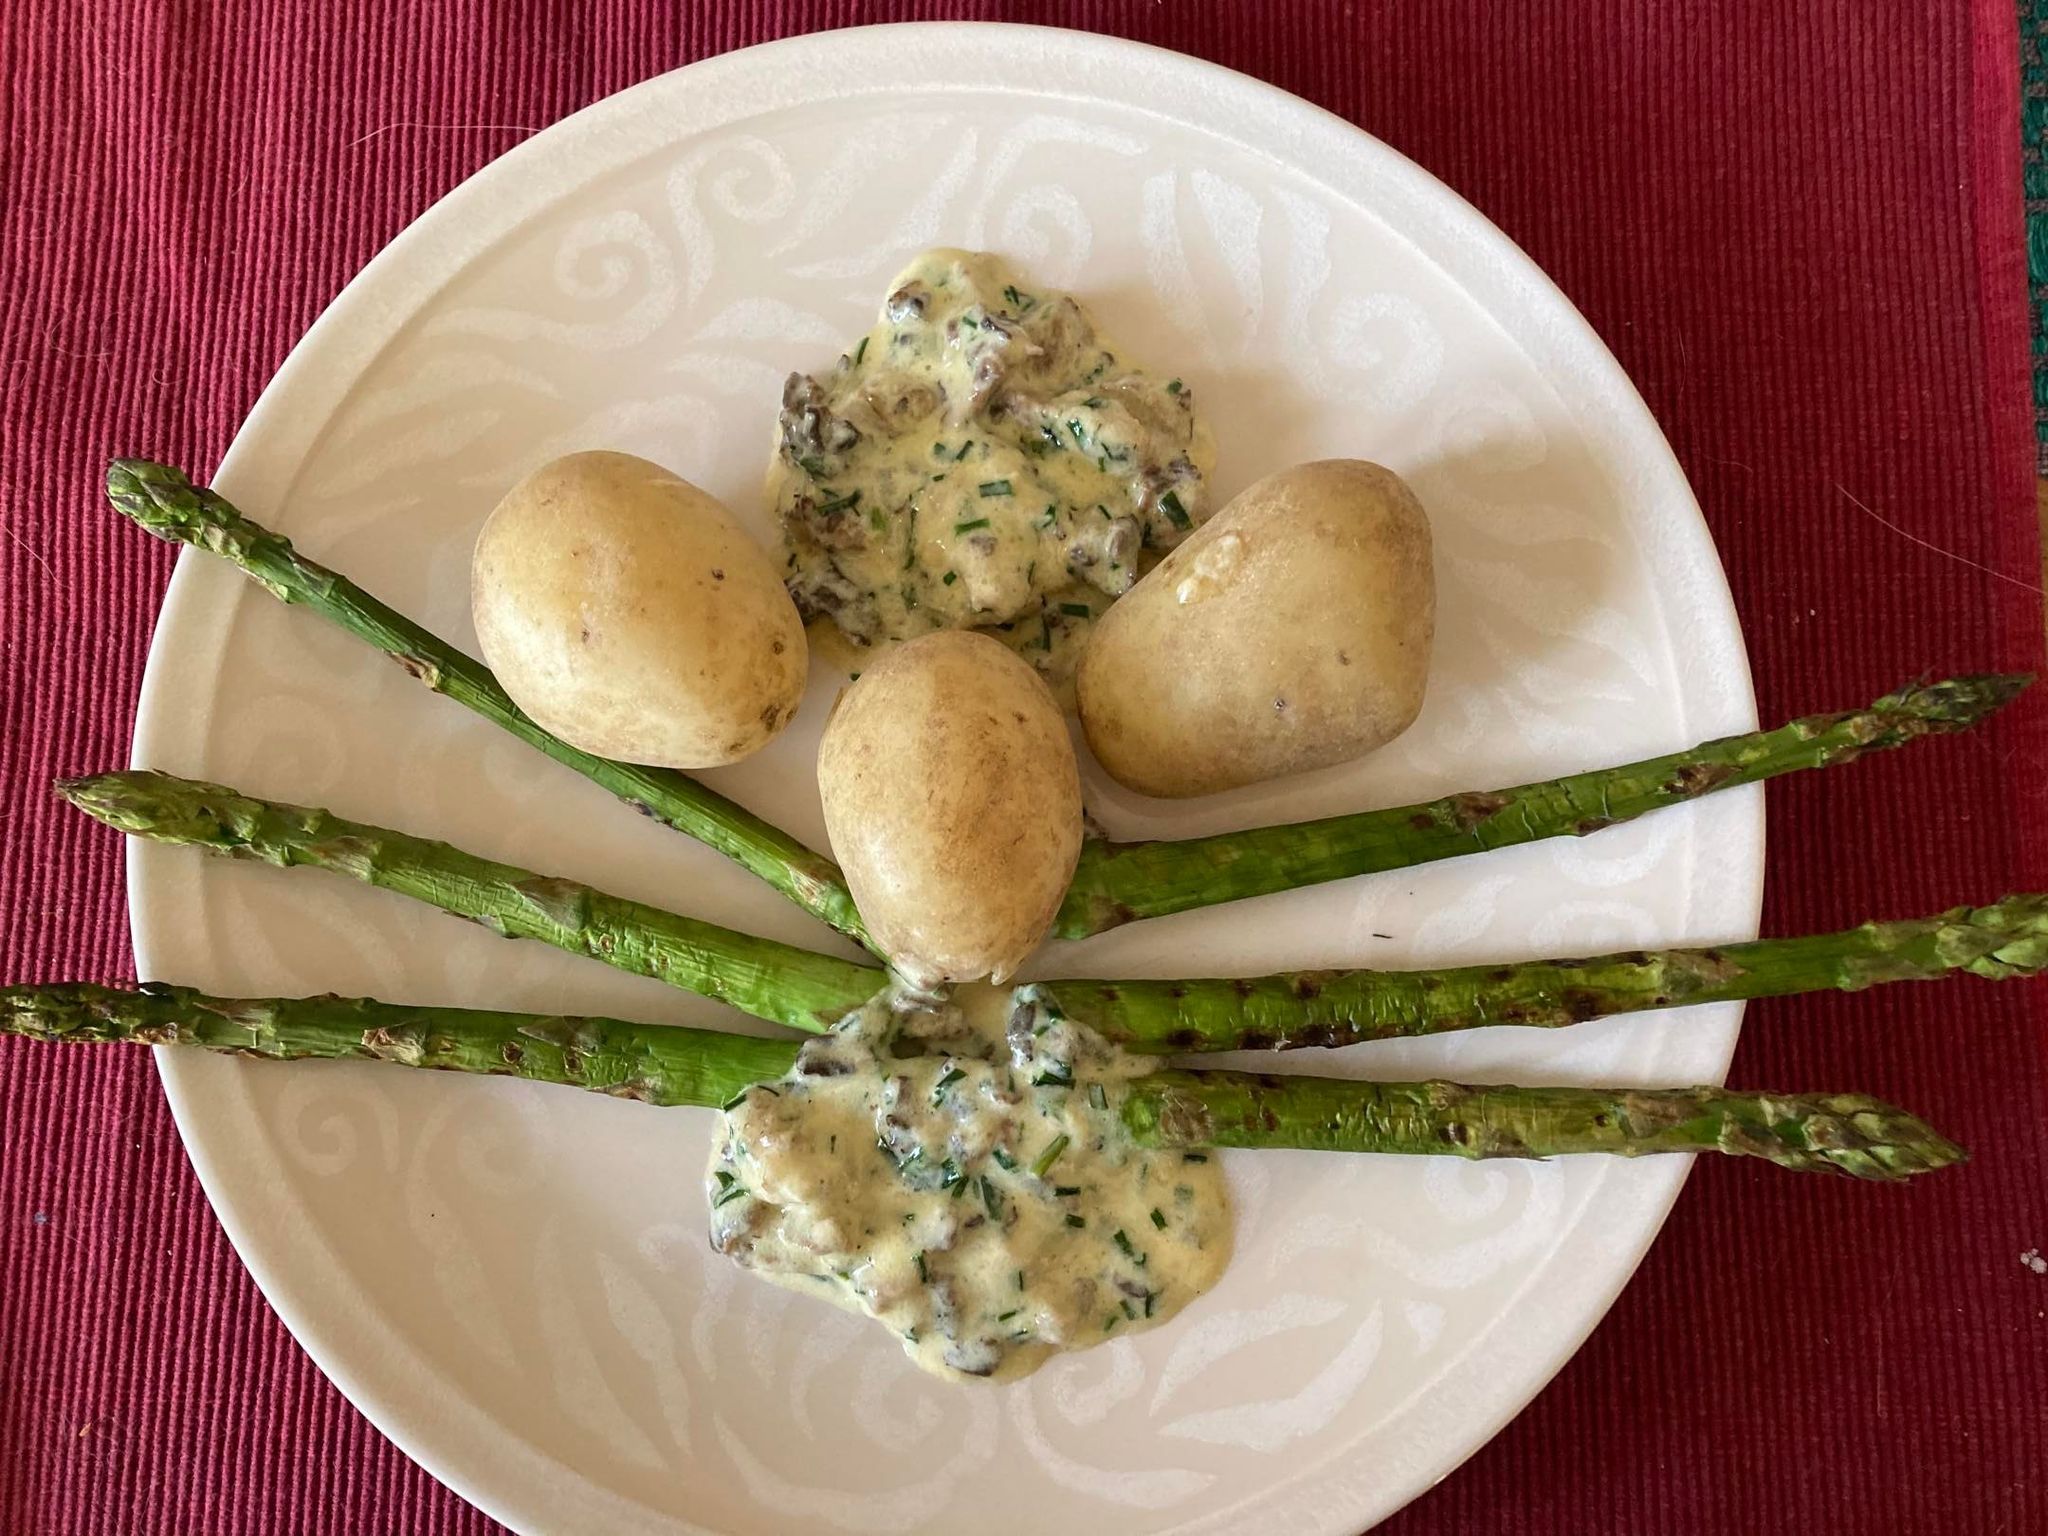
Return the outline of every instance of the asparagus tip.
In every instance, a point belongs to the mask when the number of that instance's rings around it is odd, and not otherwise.
[[[116,458],[108,466],[105,485],[107,497],[117,511],[158,537],[181,542],[189,539],[190,519],[197,506],[198,490],[184,472],[172,466],[141,458]]]
[[[58,797],[100,823],[127,833],[149,832],[160,838],[190,796],[177,793],[181,790],[199,794],[214,788],[150,770],[130,770],[59,780],[53,786]]]
[[[91,775],[57,780],[53,785],[54,791],[59,798],[99,820],[107,820],[110,813],[110,803],[108,792],[110,775]]]
[[[1877,713],[1890,717],[1916,731],[1951,732],[1967,729],[2014,699],[2035,680],[2032,673],[1966,674],[1934,682],[1910,684],[1880,702]]]
[[[2032,977],[2048,970],[2048,894],[2018,892],[1987,906],[1961,909],[1945,915],[1936,945],[1943,962],[1992,980]]]
[[[1758,1156],[1794,1171],[1831,1172],[1867,1181],[1898,1182],[1968,1161],[1968,1153],[1917,1116],[1861,1093],[1804,1097],[1759,1095],[1761,1114],[1756,1122],[1735,1115],[1723,1124],[1718,1150],[1737,1156]]]

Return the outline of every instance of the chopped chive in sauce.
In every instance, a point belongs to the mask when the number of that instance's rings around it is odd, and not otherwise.
[[[1143,1317],[1150,1318],[1153,1314],[1153,1310],[1158,1291],[1147,1291],[1143,1299]]]
[[[1043,1178],[1064,1152],[1070,1143],[1070,1137],[1065,1133],[1060,1133],[1034,1161],[1031,1167],[1032,1175]]]
[[[1062,613],[1070,616],[1089,618],[1093,616],[1092,609],[1085,603],[1062,602],[1059,606]]]
[[[1034,1086],[1047,1086],[1070,1087],[1074,1085],[1071,1070],[1065,1062],[1049,1061],[1042,1065],[1039,1074],[1032,1079]],[[1099,1085],[1091,1085],[1091,1097],[1100,1091]]]
[[[1107,1108],[1106,1092],[1100,1083],[1092,1083],[1089,1088],[1089,1098],[1092,1106],[1100,1111]]]
[[[1169,394],[1177,395],[1183,392],[1183,383],[1180,379],[1176,378],[1169,381],[1165,387]]]
[[[1024,1288],[1024,1271],[1020,1269],[1015,1272],[1014,1277],[1015,1288],[1021,1292]]]
[[[1105,1319],[1102,1331],[1106,1334],[1112,1331],[1122,1319],[1121,1313],[1111,1313]]]
[[[989,1216],[993,1220],[1001,1220],[1001,1208],[1000,1199],[991,1181],[984,1175],[979,1180],[980,1191]]]
[[[723,1102],[720,1107],[722,1112],[730,1112],[744,1103],[752,1089],[751,1084]]]
[[[797,462],[800,468],[814,480],[824,479],[828,472],[824,461],[816,455],[804,455],[798,457]]]
[[[860,340],[853,356],[853,362],[857,367],[863,361],[869,338],[864,335]]]
[[[878,533],[884,530],[886,523],[885,517],[881,509],[877,507],[871,507],[868,512],[868,520],[871,530]]]
[[[1082,1191],[1081,1186],[1075,1185],[1058,1185],[1054,1187],[1055,1197],[1072,1197],[1080,1195]]]
[[[1160,499],[1159,505],[1176,527],[1183,529],[1191,528],[1191,520],[1175,491],[1168,490]]]
[[[714,1171],[714,1177],[718,1184],[721,1191],[731,1188],[735,1181],[734,1175],[728,1171],[722,1169]]]
[[[983,517],[954,523],[953,531],[955,536],[990,527],[990,519]]]
[[[1164,1230],[1168,1224],[1167,1219],[1157,1207],[1150,1210],[1150,1218],[1156,1229]]]
[[[901,593],[906,610],[915,611],[919,606],[916,591],[911,587],[905,587]]]
[[[1091,395],[1082,402],[1085,407],[1093,409],[1099,409],[1106,403],[1102,397]]]
[[[998,1147],[993,1150],[992,1155],[994,1161],[1006,1171],[1014,1171],[1018,1165],[1015,1160],[1004,1148]]]
[[[1068,1214],[1065,1218],[1065,1225],[1070,1228],[1078,1229],[1085,1228],[1086,1223],[1084,1218],[1076,1214]]]
[[[1061,440],[1056,426],[1048,423],[1040,426],[1040,436],[1051,449],[1059,449],[1064,446]]]
[[[1188,1152],[1183,1154],[1183,1163],[1205,1163],[1209,1161],[1208,1154],[1197,1152]]]
[[[945,572],[942,578],[942,584],[949,586],[955,584],[958,578],[957,572],[949,570]]]
[[[1027,313],[1036,306],[1036,301],[1032,296],[1022,293],[1013,285],[1006,285],[1003,291],[1007,302],[1021,315]]]
[[[1120,1228],[1113,1235],[1112,1240],[1125,1257],[1142,1268],[1147,1262],[1146,1256],[1135,1248],[1125,1232]]]
[[[815,512],[819,515],[827,514],[857,505],[861,497],[861,491],[857,488],[846,493],[833,495],[816,507]]]
[[[1018,1315],[1022,1308],[1017,1308],[997,1315],[995,1321],[999,1323],[1006,1322]]]
[[[1004,478],[979,483],[978,490],[980,495],[985,498],[994,497],[1007,497],[1013,495],[1013,488],[1010,479]]]
[[[915,1256],[914,1262],[920,1283],[928,1283],[928,1272],[926,1254],[920,1250]]]
[[[1077,445],[1086,447],[1086,437],[1082,427],[1077,419],[1069,419],[1066,423],[1069,431]]]
[[[1104,505],[1097,504],[1094,509],[1106,520],[1113,520],[1112,515]]]
[[[965,1071],[957,1067],[948,1067],[936,1081],[932,1094],[932,1102],[935,1106],[943,1097],[952,1084],[961,1080],[967,1075]]]
[[[747,1196],[749,1192],[743,1185],[735,1183],[730,1187],[725,1189],[712,1201],[712,1208],[716,1209],[736,1199]]]
[[[1049,504],[1039,521],[1041,526],[1048,528],[1056,526],[1058,509],[1056,504]]]
[[[975,445],[973,439],[966,439],[962,444],[954,456],[955,463],[964,460]]]

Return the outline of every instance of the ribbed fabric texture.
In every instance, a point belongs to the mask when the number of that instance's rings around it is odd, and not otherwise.
[[[138,451],[208,470],[290,346],[352,273],[439,195],[522,136],[605,94],[706,54],[806,29],[943,15],[1043,22],[1124,33],[1232,65],[1325,105],[1416,157],[1506,228],[1582,307],[1642,389],[1692,477],[1732,575],[1766,717],[1863,701],[1918,672],[2035,666],[2041,659],[2013,0],[1666,0],[927,4],[808,0],[519,4],[273,0],[263,6],[10,0],[0,18],[0,977],[116,979],[132,975],[115,838],[51,805],[50,779],[124,761],[146,644],[172,557],[100,507],[104,460]],[[1705,1166],[1610,1320],[1528,1413],[1386,1530],[1552,1536],[1852,1528],[1867,1533],[2048,1532],[2048,1280],[2020,1260],[2048,1243],[2042,988],[1965,983],[1756,1005],[1733,1076],[1746,1086],[1865,1088],[1919,1108],[1975,1150],[1971,1167],[1900,1190],[1866,1189],[1731,1163]],[[246,1277],[204,1205],[143,1057],[0,1044],[0,1529],[10,1533],[478,1533],[494,1528],[384,1443],[299,1354]],[[2031,700],[1981,732],[1771,787],[1768,930],[1801,930],[2048,885],[2048,700]]]

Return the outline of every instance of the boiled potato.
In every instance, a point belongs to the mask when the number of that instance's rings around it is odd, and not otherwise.
[[[733,762],[765,746],[792,718],[806,685],[807,653],[801,621],[770,560],[719,501],[654,463],[622,452],[576,453],[546,464],[513,487],[487,520],[475,547],[472,572],[473,616],[485,658],[515,702],[549,732],[591,753],[637,763],[694,770]]]
[[[1060,906],[1076,864],[1083,833],[1078,766],[1060,709],[1034,670],[999,642],[972,632],[942,631],[911,641],[884,654],[842,694],[820,741],[819,778],[829,839],[871,936],[903,978],[922,987],[989,976],[1004,981],[1039,944]]]
[[[1204,794],[1353,759],[1392,740],[1415,719],[1422,705],[1435,620],[1430,531],[1424,511],[1402,479],[1383,467],[1358,460],[1307,463],[1269,476],[1246,489],[1169,554],[1097,623],[1076,673],[1078,708],[1088,742],[1103,767],[1121,784],[1143,793],[1174,798]]]

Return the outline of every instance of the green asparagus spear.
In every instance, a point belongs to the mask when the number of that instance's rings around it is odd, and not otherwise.
[[[1065,1013],[1134,1050],[1183,1053],[1331,1046],[1497,1025],[1554,1028],[1606,1015],[1826,990],[1855,991],[1881,983],[1938,979],[1960,971],[1995,980],[2034,976],[2048,969],[2048,896],[2025,893],[1982,907],[1958,907],[1931,917],[1868,923],[1846,931],[1712,946],[1416,971],[1363,970],[1300,972],[1250,979],[1112,981],[1059,980],[1042,985]]]
[[[1502,791],[1462,793],[1432,802],[1185,841],[1087,844],[1054,932],[1080,938],[1132,920],[1554,836],[1578,835],[1719,789],[1808,768],[1826,767],[1928,735],[1965,729],[2014,696],[2030,679],[1986,675],[1908,687],[1859,712],[1807,717],[1776,729],[1707,743],[1685,752]],[[840,872],[832,862],[683,774],[600,759],[557,740],[521,713],[485,667],[340,576],[296,553],[290,543],[169,466],[125,458],[108,469],[108,494],[115,507],[157,537],[201,547],[235,564],[283,602],[306,605],[391,656],[416,677],[662,822],[721,851],[839,931],[868,942]]]
[[[752,1083],[783,1076],[796,1058],[796,1042],[687,1028],[629,1024],[604,1018],[400,1005],[340,996],[258,999],[220,998],[177,986],[150,984],[137,992],[73,983],[59,986],[0,988],[0,1032],[43,1041],[182,1045],[271,1060],[370,1059],[417,1067],[558,1083],[659,1105],[719,1106]]]
[[[1496,791],[1460,793],[1435,801],[1186,840],[1087,844],[1054,929],[1061,938],[1085,937],[1129,921],[1565,835],[1583,835],[1715,791],[1801,770],[1847,763],[1866,753],[1903,746],[1922,737],[1965,730],[2016,696],[2032,679],[2021,675],[1982,675],[1907,687],[1855,712],[1807,716],[1771,730],[1711,741],[1675,754]]]
[[[442,842],[342,819],[325,811],[255,799],[226,788],[151,772],[130,772],[66,781],[57,786],[63,798],[103,823],[156,841],[197,845],[227,857],[326,869],[421,900],[507,936],[533,938],[721,1000],[755,1016],[813,1031],[822,1029],[879,991],[886,978],[877,969],[732,930],[469,854]]]
[[[1119,1087],[1121,1118],[1139,1144],[1163,1148],[1220,1146],[1525,1158],[1594,1152],[1628,1156],[1700,1151],[1760,1157],[1787,1169],[1895,1181],[1964,1160],[1962,1151],[1911,1115],[1858,1095],[1749,1095],[1718,1089],[1603,1089],[1366,1082],[1221,1072],[1164,1071]],[[721,1104],[750,1083],[782,1075],[795,1059],[794,1043],[607,1019],[408,1007],[352,998],[222,999],[171,986],[133,993],[86,985],[0,989],[0,1032],[41,1040],[182,1045],[270,1059],[355,1058],[564,1084],[659,1105]]]
[[[636,809],[725,855],[837,930],[865,944],[864,929],[836,863],[678,771],[615,762],[575,748],[541,728],[517,707],[485,666],[374,598],[349,580],[297,553],[288,539],[248,519],[212,491],[196,487],[180,470],[143,460],[121,458],[108,468],[107,493],[115,508],[155,536],[208,550],[237,566],[286,604],[305,605],[387,654],[419,681],[585,776]]]
[[[1247,979],[1046,982],[1019,994],[1024,1005],[1054,1007],[1131,1050],[1156,1053],[1325,1046],[1499,1024],[1554,1027],[1612,1013],[1817,990],[1857,990],[1880,982],[1931,979],[1959,970],[1998,980],[2048,969],[2048,896],[2025,895],[1924,919],[1870,924],[1844,932],[1701,948],[1417,971],[1310,971]],[[473,856],[449,845],[158,773],[124,772],[65,782],[59,793],[93,817],[130,834],[275,864],[325,868],[480,921],[503,935],[531,938],[725,1000],[750,1013],[815,1032],[880,990],[882,973],[605,894],[586,886]]]
[[[1762,1158],[1790,1171],[1831,1172],[1869,1180],[1896,1181],[1962,1161],[1967,1155],[1921,1120],[1864,1095],[1745,1094],[1710,1086],[1670,1089],[1480,1086],[1444,1082],[1374,1083],[1307,1077],[1167,1070],[1133,1081],[1120,1111],[1137,1140],[1150,1145],[1287,1147],[1480,1158],[1520,1158],[1596,1152],[1630,1156],[1702,1150]]]

